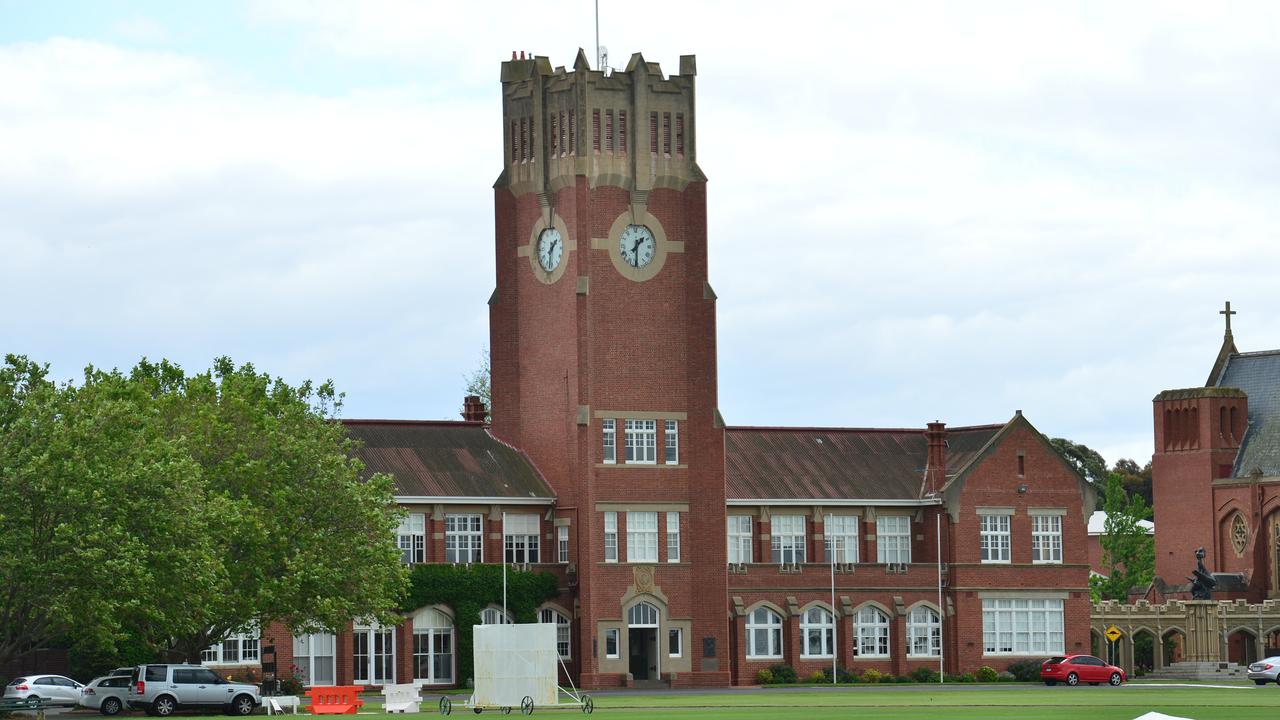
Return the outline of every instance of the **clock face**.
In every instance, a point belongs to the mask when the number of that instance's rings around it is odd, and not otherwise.
[[[560,232],[555,228],[547,228],[540,233],[537,243],[537,255],[540,266],[548,273],[558,267],[562,259],[564,244]]]
[[[620,234],[620,255],[624,263],[634,268],[642,268],[648,265],[655,257],[656,247],[654,236],[648,227],[641,225],[627,225]]]

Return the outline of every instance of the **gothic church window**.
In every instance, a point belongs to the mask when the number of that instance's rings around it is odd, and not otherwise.
[[[1244,518],[1240,513],[1236,513],[1231,524],[1231,528],[1230,537],[1233,549],[1238,557],[1243,555],[1248,541],[1248,529],[1247,524]]]

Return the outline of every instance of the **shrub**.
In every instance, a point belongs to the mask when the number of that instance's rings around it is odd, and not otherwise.
[[[862,681],[868,683],[877,683],[881,681],[883,677],[883,674],[874,668],[869,668],[862,672]]]
[[[764,685],[774,684],[775,680],[773,673],[768,668],[762,669],[757,672],[755,677],[757,684]]]
[[[908,675],[903,675],[901,676],[897,676],[893,678],[893,682],[898,683],[913,683],[915,679]]]
[[[1034,660],[1024,660],[1010,663],[1007,669],[1018,681],[1029,682],[1038,681],[1040,678],[1040,672],[1041,662]]]
[[[775,664],[768,668],[773,675],[775,683],[786,684],[796,683],[798,678],[796,672],[792,666],[785,664]]]
[[[975,683],[975,675],[968,673],[963,674],[950,676],[947,678],[949,682],[962,683]]]
[[[998,682],[1011,682],[1016,681],[1016,677],[1011,673],[1006,670],[999,672],[998,677]]]
[[[817,670],[810,674],[806,679],[807,682],[812,683],[824,683],[829,680],[823,671]]]
[[[998,674],[996,670],[988,666],[981,666],[975,674],[977,681],[985,683],[995,682],[998,678]]]
[[[858,676],[854,673],[849,672],[846,668],[838,667],[836,673],[837,682],[842,683],[855,683],[859,681]]]
[[[937,682],[938,678],[938,673],[931,668],[925,667],[921,667],[911,672],[911,677],[915,682],[926,683],[930,683]]]

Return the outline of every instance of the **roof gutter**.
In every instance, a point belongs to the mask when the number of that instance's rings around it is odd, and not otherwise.
[[[756,506],[760,505],[781,506],[811,506],[815,505],[830,506],[867,506],[890,507],[918,507],[943,505],[942,499],[937,497],[920,499],[865,499],[831,498],[782,499],[766,498],[731,498],[726,500],[726,504],[730,506]]]
[[[427,496],[395,495],[394,500],[399,504],[497,504],[520,505],[552,505],[556,504],[556,499],[551,497],[517,497],[471,496]]]

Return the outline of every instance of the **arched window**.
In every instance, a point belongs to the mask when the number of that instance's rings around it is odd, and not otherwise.
[[[856,630],[856,640],[855,649],[858,657],[889,657],[889,624],[888,617],[876,607],[868,606],[858,611],[855,616]]]
[[[557,627],[557,651],[560,658],[564,660],[571,659],[571,628],[569,618],[552,608],[543,608],[539,614],[539,623],[554,623]]]
[[[423,608],[413,616],[413,671],[414,679],[424,681],[425,684],[454,684],[453,623],[449,616],[435,608]]]
[[[649,603],[643,601],[631,607],[628,612],[628,626],[635,628],[641,628],[648,627],[657,628],[659,621],[659,613],[656,607]]]
[[[490,606],[480,612],[481,624],[485,625],[500,624],[512,624],[513,621],[509,613],[505,613],[499,608],[495,606]]]
[[[918,606],[909,613],[907,621],[908,647],[908,654],[914,656],[929,656],[936,657],[941,655],[941,624],[939,614],[927,606]]]
[[[802,649],[801,656],[805,658],[831,658],[834,653],[834,619],[832,614],[824,608],[815,606],[805,611],[801,620],[800,627],[802,638]]]
[[[746,628],[747,642],[747,658],[782,658],[782,620],[779,615],[766,607],[760,607],[750,613],[747,618]]]

